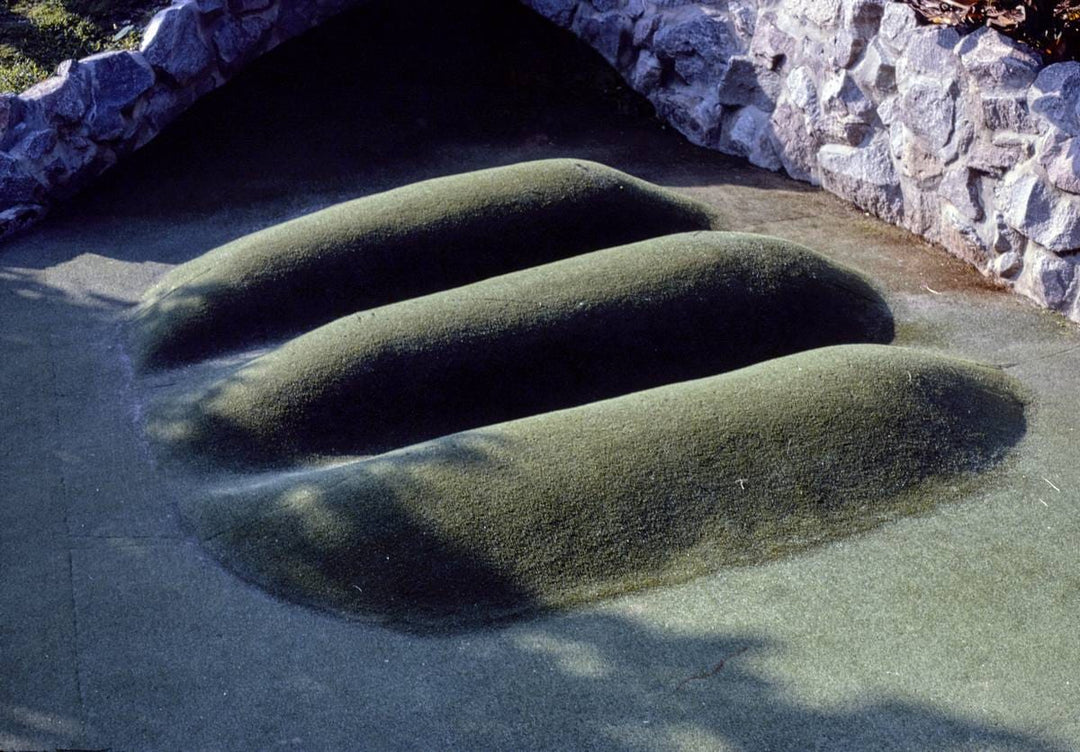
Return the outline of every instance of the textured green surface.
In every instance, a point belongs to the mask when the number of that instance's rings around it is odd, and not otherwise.
[[[178,363],[254,339],[271,339],[300,331],[349,313],[573,255],[669,233],[713,228],[713,214],[707,207],[613,169],[583,160],[559,159],[518,164],[425,181],[339,205],[239,239],[178,267],[148,292],[136,323],[141,361],[149,365]]]
[[[301,601],[414,625],[445,626],[476,623],[528,610],[552,608],[650,585],[679,581],[726,564],[755,562],[868,527],[885,519],[925,509],[944,492],[939,481],[988,467],[1025,433],[1025,416],[1011,379],[995,369],[902,348],[850,345],[808,351],[733,372],[466,432],[345,465],[282,475],[188,501],[187,512],[204,542],[232,569],[274,591]]]
[[[323,454],[371,454],[453,432],[712,374],[814,347],[853,342],[889,342],[893,333],[892,318],[883,300],[862,277],[794,244],[761,236],[701,231],[668,236],[583,255],[344,317],[295,339],[191,393],[161,401],[150,423],[151,433],[175,448],[206,454],[233,464],[269,464]]]

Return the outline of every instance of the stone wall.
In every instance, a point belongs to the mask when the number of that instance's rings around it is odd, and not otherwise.
[[[112,51],[60,65],[56,75],[20,94],[0,94],[0,239],[40,219],[55,202],[67,198],[131,151],[145,144],[197,99],[225,82],[247,63],[286,40],[314,26],[359,0],[183,0],[157,13],[145,31],[139,51]]]
[[[649,98],[661,116],[697,144],[744,157],[756,165],[817,184],[872,213],[939,244],[1016,291],[1079,322],[1080,201],[1080,62],[1043,65],[1038,54],[988,28],[963,36],[951,28],[918,25],[909,5],[883,0],[524,0],[530,7],[584,39],[618,69],[632,87]]]

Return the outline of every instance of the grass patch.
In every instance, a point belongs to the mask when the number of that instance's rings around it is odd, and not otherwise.
[[[524,163],[425,181],[341,204],[239,239],[178,267],[149,291],[135,321],[137,356],[145,367],[175,365],[236,347],[295,334],[351,313],[586,252],[671,233],[713,228],[714,216],[708,207],[603,165],[571,158]]]
[[[268,465],[299,461],[322,455],[371,454],[446,434],[717,373],[810,348],[850,342],[889,342],[894,327],[887,305],[863,278],[787,241],[719,231],[669,235],[575,257],[350,315],[303,335],[229,373],[208,388],[159,406],[148,428],[183,454],[193,452],[235,465]]]
[[[160,0],[148,2],[125,2],[94,0],[30,0],[21,2],[0,2],[0,92],[20,92],[51,75],[58,64],[68,59],[78,59],[104,50],[137,48],[141,38],[139,31],[163,4]],[[129,26],[135,27],[120,39],[115,39],[118,33]]]
[[[1025,431],[1024,409],[1010,377],[995,369],[897,347],[851,345],[819,349],[773,360],[724,375],[672,385],[454,435],[343,466],[280,474],[187,500],[185,513],[206,546],[238,574],[285,597],[349,614],[423,629],[463,628],[518,614],[561,607],[642,587],[681,581],[726,565],[758,562],[871,527],[896,516],[928,510],[973,474],[997,462]]]

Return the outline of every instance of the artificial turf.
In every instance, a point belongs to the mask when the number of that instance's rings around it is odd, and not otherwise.
[[[997,369],[898,347],[847,345],[818,349],[768,361],[726,374],[662,387],[449,436],[348,464],[266,476],[189,498],[186,513],[200,538],[225,564],[244,577],[288,598],[347,613],[423,629],[453,629],[531,611],[556,608],[645,586],[677,582],[725,565],[756,562],[857,531],[899,515],[925,510],[1000,458],[1025,432],[1024,408],[1012,379]]]
[[[809,348],[852,342],[889,342],[893,334],[892,316],[883,300],[862,277],[794,244],[763,236],[718,232],[696,232],[665,236],[583,255],[346,316],[303,335],[223,375],[207,387],[159,401],[148,427],[153,435],[184,453],[195,452],[232,465],[271,465],[329,455],[376,453],[446,434],[679,381],[703,377]]]
[[[761,561],[931,507],[998,461],[1025,432],[1024,406],[1014,383],[998,369],[877,343],[892,341],[894,323],[886,303],[863,277],[797,245],[774,238],[718,231],[708,208],[599,164],[565,159],[526,163],[427,181],[340,205],[241,239],[178,267],[148,294],[134,319],[136,350],[143,369],[204,362],[151,402],[146,429],[172,455],[218,475],[221,485],[191,494],[184,514],[202,542],[236,573],[290,599],[411,628],[456,629],[684,579],[727,565]],[[210,356],[256,348],[227,362]]]
[[[289,336],[350,313],[582,253],[672,233],[715,228],[716,217],[707,206],[600,164],[574,159],[554,159],[518,164],[429,180],[341,204],[233,241],[176,268],[148,292],[135,318],[136,357],[146,367],[176,365],[247,343]]]

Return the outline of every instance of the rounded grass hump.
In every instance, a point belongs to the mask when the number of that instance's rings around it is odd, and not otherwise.
[[[326,455],[370,454],[468,429],[739,368],[763,360],[821,346],[857,342],[888,342],[894,327],[888,306],[864,278],[790,242],[759,236],[716,231],[671,235],[586,254],[344,317],[299,337],[231,371],[207,387],[157,402],[149,427],[152,434],[182,454],[194,453],[226,464],[266,466]]]
[[[726,565],[756,562],[865,529],[884,520],[929,509],[953,487],[999,461],[1025,431],[1024,407],[1013,379],[996,369],[904,348],[850,345],[810,350],[714,377],[671,385],[445,437],[364,460],[276,476],[191,499],[185,513],[204,543],[233,571],[285,597],[356,616],[425,629],[449,629],[479,625],[511,615],[566,606],[651,585],[679,582]]]
[[[235,240],[175,268],[148,292],[133,321],[136,357],[145,368],[176,365],[256,341],[276,340],[350,313],[586,252],[671,233],[714,228],[716,217],[709,207],[601,164],[575,159],[552,159],[517,164],[427,180],[327,208]]]

